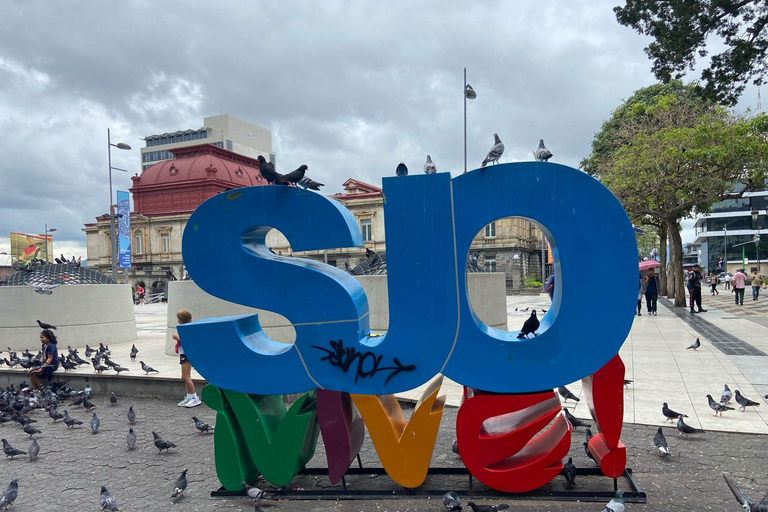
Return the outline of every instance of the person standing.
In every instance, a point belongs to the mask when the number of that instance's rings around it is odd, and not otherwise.
[[[636,315],[641,316],[642,301],[646,291],[647,287],[647,283],[642,273],[639,273],[639,290],[637,304],[637,311]]]
[[[704,312],[708,311],[702,308],[702,302],[701,287],[702,279],[701,268],[698,264],[694,266],[693,270],[689,276],[687,286],[690,293],[690,310],[691,314]],[[693,309],[697,306],[697,310]]]
[[[730,287],[731,278],[730,274],[726,273],[724,278],[725,284],[725,290],[730,290],[731,286]]]
[[[719,279],[717,274],[713,273],[711,276],[711,294],[714,295],[719,295],[719,291],[717,290],[717,286],[719,283]]]
[[[187,395],[181,402],[177,404],[180,407],[186,407],[190,408],[200,405],[201,401],[196,393],[194,384],[191,378],[191,364],[187,357],[181,345],[179,335],[175,333],[171,336],[177,342],[175,349],[180,356],[181,374],[185,387]],[[177,312],[177,318],[178,324],[185,324],[192,322],[192,316],[190,311],[186,309],[182,309]]]
[[[53,372],[58,370],[59,362],[56,337],[50,329],[44,329],[40,335],[40,340],[42,344],[41,352],[42,350],[44,365],[36,367],[29,370],[28,375],[34,389],[41,390],[41,379],[45,379],[50,380]]]
[[[551,302],[552,301],[554,292],[555,284],[555,276],[553,272],[547,279],[544,284],[543,291],[547,293],[550,297]]]
[[[659,286],[658,276],[656,276],[654,268],[650,268],[645,279],[646,282],[645,293],[647,304],[648,313],[653,316],[657,316],[657,305]]]
[[[734,275],[732,279],[733,283],[733,291],[735,294],[735,305],[743,305],[744,295],[746,284],[747,278],[744,269],[739,269]]]
[[[764,279],[762,275],[758,273],[758,269],[753,269],[753,271],[750,275],[749,278],[751,282],[753,300],[757,301],[759,297],[760,290],[762,286]]]
[[[139,300],[139,305],[144,304],[145,290],[142,284],[137,285],[137,293]]]

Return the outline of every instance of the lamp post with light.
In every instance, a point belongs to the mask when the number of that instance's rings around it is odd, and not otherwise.
[[[757,266],[758,273],[760,272],[761,268],[760,262],[759,247],[761,237],[760,232],[759,216],[760,210],[752,210],[751,213],[752,220],[756,225],[757,233],[753,237],[753,241],[755,245],[756,250]]]
[[[45,237],[44,241],[45,245],[45,262],[49,262],[48,240],[48,233],[51,232],[56,232],[57,230],[58,229],[51,227],[50,229],[47,225],[47,223],[45,223]]]
[[[109,182],[110,200],[109,205],[110,227],[111,261],[111,269],[112,277],[116,282],[117,278],[117,261],[116,257],[118,248],[115,225],[115,216],[112,183],[112,169],[124,172],[129,172],[125,169],[113,167],[111,163],[111,147],[115,147],[122,150],[131,150],[131,146],[121,142],[114,145],[111,141],[110,129],[108,129],[108,154],[109,176]]]

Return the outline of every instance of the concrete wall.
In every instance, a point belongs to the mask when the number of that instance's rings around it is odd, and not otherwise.
[[[165,354],[173,356],[175,343],[171,337],[177,324],[175,315],[178,310],[184,308],[190,310],[194,319],[258,313],[264,331],[274,340],[285,343],[292,343],[295,339],[295,332],[289,321],[283,316],[275,313],[242,306],[211,296],[198,287],[193,281],[176,281],[169,283],[167,326],[165,349]],[[497,329],[507,330],[507,318],[505,277],[503,273],[468,273],[468,292],[473,309],[483,322]],[[368,297],[371,329],[375,331],[387,330],[389,323],[387,276],[356,276]]]
[[[132,342],[137,339],[137,333],[131,289],[126,285],[62,285],[54,289],[51,295],[37,294],[32,287],[0,287],[0,341],[2,350],[9,346],[14,349],[36,351],[40,349],[39,335],[42,329],[37,325],[36,320],[57,326],[55,333],[60,347],[92,345],[102,342],[108,345],[113,343]]]

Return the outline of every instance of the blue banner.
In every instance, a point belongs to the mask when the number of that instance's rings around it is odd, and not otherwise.
[[[123,268],[131,268],[131,248],[130,225],[130,197],[128,191],[117,191],[117,197],[118,231],[119,253],[119,266]]]

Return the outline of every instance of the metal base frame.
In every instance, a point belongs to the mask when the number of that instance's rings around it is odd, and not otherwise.
[[[345,478],[342,478],[341,486],[328,489],[291,489],[287,488],[267,489],[276,499],[297,500],[346,500],[397,499],[442,497],[447,491],[456,491],[463,497],[484,498],[503,497],[508,499],[529,500],[605,502],[613,498],[618,487],[618,479],[614,477],[612,489],[587,491],[571,490],[558,491],[539,489],[525,493],[505,493],[494,490],[482,485],[477,490],[473,484],[474,479],[466,468],[435,467],[428,470],[428,475],[465,475],[469,478],[467,488],[442,489],[422,486],[414,489],[403,488],[393,489],[349,488]],[[629,490],[622,493],[627,503],[647,503],[647,496],[635,479],[631,468],[627,468],[621,476],[627,481]],[[360,463],[360,467],[350,467],[346,475],[387,475],[383,467],[363,467]],[[229,497],[246,496],[245,490],[228,491],[221,487],[210,492],[212,497]],[[600,469],[596,467],[577,468],[577,476],[596,476],[605,478]],[[327,468],[304,468],[298,475],[327,475]]]

